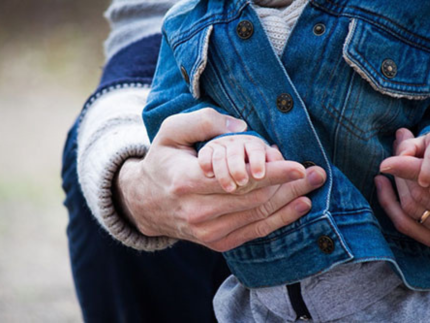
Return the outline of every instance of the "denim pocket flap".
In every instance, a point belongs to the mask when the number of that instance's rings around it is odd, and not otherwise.
[[[425,48],[406,39],[402,39],[392,32],[387,29],[383,29],[369,23],[357,19],[353,19],[350,25],[350,29],[343,50],[343,57],[350,66],[366,80],[370,83],[373,88],[378,91],[387,95],[398,98],[417,99],[425,99],[430,97],[430,49]]]
[[[178,44],[175,45],[173,49],[174,55],[178,65],[185,80],[188,83],[190,91],[194,98],[198,99],[200,96],[200,77],[206,68],[208,56],[209,41],[213,28],[211,24]]]

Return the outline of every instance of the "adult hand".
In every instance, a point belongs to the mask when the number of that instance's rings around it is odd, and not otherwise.
[[[375,178],[379,202],[393,222],[397,230],[430,247],[430,220],[425,217],[427,210],[430,210],[430,134],[416,138],[408,129],[402,128],[397,131],[394,146],[394,156],[386,159],[381,163],[380,170],[383,173],[394,175],[399,196],[398,200],[390,181],[385,177],[380,175]]]
[[[216,179],[206,177],[198,164],[197,154],[193,147],[195,142],[208,140],[220,134],[231,132],[241,132],[246,130],[246,124],[242,121],[218,113],[212,109],[205,109],[187,114],[181,114],[170,117],[163,123],[149,151],[143,160],[128,160],[121,169],[117,181],[122,202],[130,219],[142,233],[148,236],[166,236],[195,242],[217,251],[227,251],[255,238],[262,237],[294,221],[308,212],[311,207],[311,201],[304,195],[323,185],[326,178],[325,172],[320,167],[313,167],[306,170],[298,163],[275,158],[267,163],[266,176],[260,180],[253,180],[236,194],[227,194],[220,186]]]

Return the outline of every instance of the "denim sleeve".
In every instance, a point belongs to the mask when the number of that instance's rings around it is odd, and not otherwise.
[[[194,111],[209,107],[215,109],[221,113],[225,113],[222,109],[218,108],[213,101],[207,98],[196,100],[189,91],[187,84],[183,78],[177,65],[170,47],[163,36],[157,65],[152,85],[152,89],[149,95],[146,107],[143,112],[143,118],[150,141],[152,142],[160,127],[163,121],[168,117],[175,114]]]
[[[163,121],[168,117],[175,114],[193,112],[205,108],[212,108],[220,113],[228,115],[227,111],[219,106],[210,98],[204,95],[199,99],[195,99],[191,93],[188,86],[183,77],[177,64],[172,51],[165,38],[163,36],[157,67],[155,73],[151,92],[148,98],[147,104],[143,112],[143,118],[149,138],[152,141],[156,135]],[[262,137],[252,131],[240,134],[256,135],[261,138]],[[197,150],[201,148],[205,143],[196,143]]]

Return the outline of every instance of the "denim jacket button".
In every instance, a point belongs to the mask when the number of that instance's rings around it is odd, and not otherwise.
[[[189,84],[189,78],[188,74],[186,70],[182,65],[181,68],[181,72],[184,79],[187,84]]]
[[[335,247],[335,245],[333,241],[330,237],[326,236],[320,236],[318,240],[318,245],[320,249],[323,253],[330,254],[334,251]]]
[[[279,95],[277,99],[277,106],[278,110],[282,112],[282,113],[286,113],[292,110],[294,103],[292,96],[289,94],[284,93],[280,95]]]
[[[313,33],[317,36],[321,36],[325,33],[326,29],[325,25],[321,23],[319,23],[315,25],[313,29]]]
[[[238,35],[240,38],[245,40],[250,38],[253,34],[254,30],[254,26],[253,25],[250,21],[244,20],[240,22],[239,23],[236,30]]]
[[[382,73],[388,78],[391,79],[395,77],[397,73],[397,67],[396,63],[392,60],[390,59],[386,59],[382,62],[381,69]]]
[[[306,168],[309,168],[317,165],[313,162],[311,161],[304,161],[303,163],[302,161],[302,165]]]

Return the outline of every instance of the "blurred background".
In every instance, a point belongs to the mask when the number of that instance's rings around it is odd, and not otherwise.
[[[109,28],[102,15],[108,6],[110,0],[0,0],[0,322],[78,322],[82,321],[73,286],[68,256],[66,233],[67,213],[62,204],[64,197],[61,187],[60,173],[62,148],[68,130],[89,94],[96,88],[103,64],[102,42],[106,38]]]

